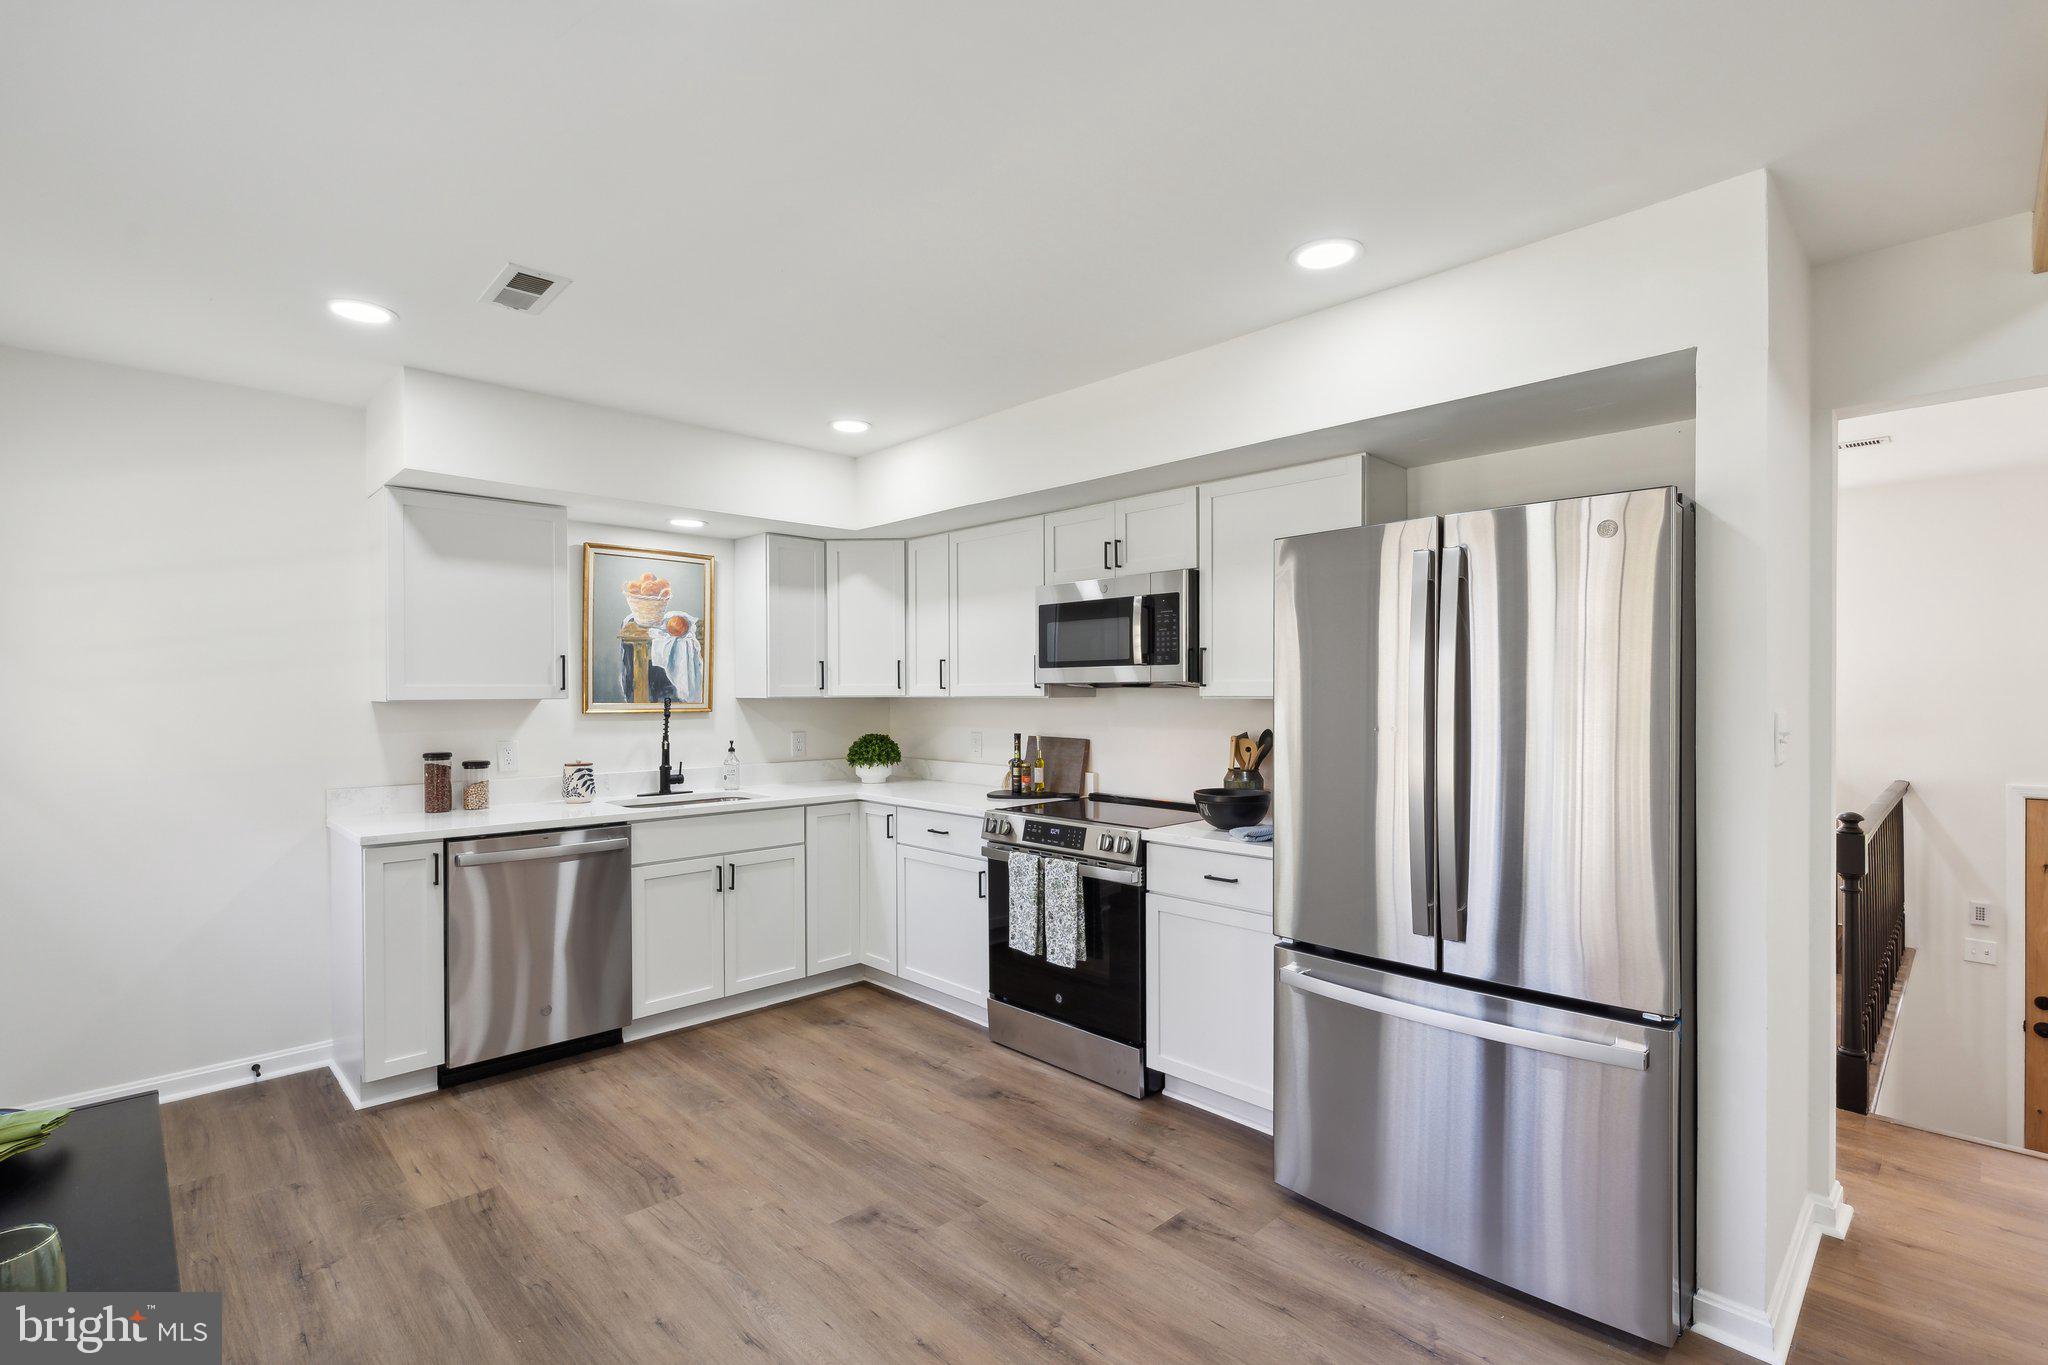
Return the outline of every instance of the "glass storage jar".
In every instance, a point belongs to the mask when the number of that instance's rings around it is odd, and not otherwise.
[[[423,808],[426,813],[447,813],[452,807],[452,752],[428,752],[423,754],[424,772],[424,797]]]
[[[476,811],[488,809],[490,804],[489,760],[465,760],[462,765],[464,770],[463,809],[467,811]]]

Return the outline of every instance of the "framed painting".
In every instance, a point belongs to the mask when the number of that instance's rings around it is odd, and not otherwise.
[[[632,714],[659,711],[666,700],[678,711],[708,712],[712,705],[713,653],[713,557],[685,552],[585,543],[583,565],[582,711],[586,714]]]

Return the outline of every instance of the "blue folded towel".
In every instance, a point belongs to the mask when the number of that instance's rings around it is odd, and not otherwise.
[[[1257,844],[1271,844],[1273,836],[1273,828],[1269,823],[1235,828],[1227,832],[1229,837],[1236,841]]]

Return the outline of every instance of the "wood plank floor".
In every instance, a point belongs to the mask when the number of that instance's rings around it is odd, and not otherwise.
[[[1274,1187],[1267,1139],[1177,1103],[1132,1101],[989,1044],[977,1029],[866,985],[362,1114],[321,1071],[166,1106],[166,1140],[185,1287],[224,1291],[228,1360],[1041,1360],[1574,1361],[1662,1357],[1365,1235]],[[1824,1246],[1795,1359],[2042,1359],[2041,1253],[2048,1240],[2048,1176],[1973,1154],[1962,1172],[1923,1135],[1868,1122],[1843,1130],[1843,1179],[1860,1210],[1849,1244]],[[1688,1360],[1741,1358],[1691,1336],[1671,1355]],[[1998,1303],[2022,1279],[2030,1299]]]

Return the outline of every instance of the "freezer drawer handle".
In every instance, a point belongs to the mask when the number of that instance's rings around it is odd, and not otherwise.
[[[1280,982],[1292,989],[1397,1018],[1498,1043],[1631,1070],[1647,1070],[1648,1048],[1642,1044],[1624,1040],[1605,1043],[1568,1038],[1429,1008],[1339,984],[1317,976],[1294,963],[1280,967]]]
[[[503,863],[565,858],[625,849],[631,844],[628,838],[621,837],[569,844],[540,846],[531,848],[490,852],[460,853],[454,855],[453,862],[459,868]]]

